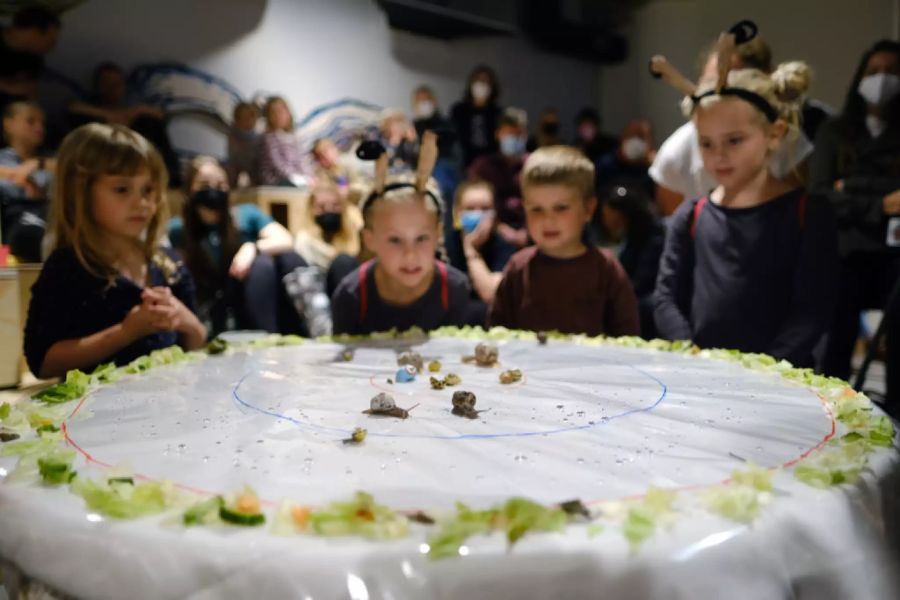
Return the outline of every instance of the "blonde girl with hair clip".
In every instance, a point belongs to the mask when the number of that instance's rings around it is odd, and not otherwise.
[[[166,219],[166,169],[159,154],[147,140],[124,126],[88,123],[69,134],[60,146],[50,217],[51,252],[33,289],[25,331],[25,353],[31,370],[41,378],[61,376],[71,369],[90,370],[102,362],[126,363],[150,351],[178,344],[190,351],[204,345],[207,331],[194,314],[194,282],[185,267],[168,251],[158,245]]]
[[[729,32],[720,38],[718,76],[705,82],[684,101],[696,127],[704,166],[718,183],[709,195],[680,205],[670,222],[655,293],[655,321],[662,337],[669,339],[690,339],[702,347],[720,347],[765,353],[801,366],[812,366],[812,349],[822,335],[832,312],[837,258],[835,225],[830,206],[808,197],[803,189],[771,172],[769,158],[787,138],[798,135],[798,101],[808,81],[803,63],[781,64],[771,76],[756,69],[729,70],[730,53],[734,50],[735,36]]]
[[[405,330],[415,326],[428,331],[444,325],[464,325],[468,307],[470,288],[465,274],[435,258],[441,241],[443,202],[430,174],[437,156],[436,135],[426,131],[415,178],[399,176],[387,181],[388,155],[382,152],[376,164],[375,188],[360,206],[364,221],[363,237],[366,247],[376,256],[342,279],[332,298],[333,333],[364,334],[392,329]]]

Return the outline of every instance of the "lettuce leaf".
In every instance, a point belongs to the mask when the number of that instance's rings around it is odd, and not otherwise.
[[[568,517],[564,511],[557,507],[547,507],[524,498],[511,498],[503,505],[479,511],[473,510],[462,503],[457,503],[457,513],[455,517],[442,522],[437,532],[429,538],[429,558],[436,559],[458,555],[460,548],[469,537],[494,531],[503,531],[511,547],[526,534],[533,531],[553,532],[561,530],[568,521]]]
[[[79,477],[69,486],[72,492],[83,498],[88,508],[106,516],[117,519],[132,519],[163,512],[171,505],[172,485],[167,482],[148,481],[137,485],[123,481],[113,482],[97,482],[93,480]]]
[[[372,496],[362,491],[356,493],[353,500],[345,502],[334,502],[312,513],[309,518],[309,528],[312,533],[323,536],[339,536],[354,535],[372,539],[387,539],[405,537],[408,533],[408,520],[384,505],[376,504]]]
[[[87,392],[92,378],[78,369],[68,371],[64,382],[54,385],[39,392],[33,395],[32,398],[48,404],[54,404],[63,403],[78,399],[84,396]]]

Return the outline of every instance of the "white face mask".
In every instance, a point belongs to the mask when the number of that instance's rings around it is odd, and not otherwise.
[[[648,149],[647,144],[643,139],[635,137],[631,137],[623,140],[621,147],[622,153],[625,158],[630,161],[637,161],[645,157]]]
[[[433,102],[429,100],[424,100],[416,103],[414,108],[415,116],[420,119],[427,119],[434,115],[435,111],[435,106]]]
[[[864,77],[860,82],[858,88],[859,94],[865,99],[868,104],[875,106],[880,106],[886,104],[894,98],[900,91],[900,79],[897,75],[886,73],[880,73]]]
[[[471,92],[473,97],[478,100],[486,100],[490,96],[491,92],[491,86],[483,81],[475,81],[471,86]]]

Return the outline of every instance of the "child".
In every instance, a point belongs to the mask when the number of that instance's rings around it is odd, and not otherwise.
[[[638,309],[633,289],[621,265],[609,252],[588,246],[582,240],[584,226],[590,221],[596,207],[593,164],[576,149],[563,146],[540,148],[528,158],[523,169],[522,183],[527,230],[535,244],[514,254],[506,267],[488,316],[488,325],[539,331],[557,330],[566,333],[582,333],[590,335],[637,335],[639,331]]]
[[[229,182],[232,188],[246,187],[255,185],[256,169],[256,154],[259,136],[255,129],[259,118],[259,111],[255,104],[240,101],[236,106],[233,113],[233,123],[228,138],[228,168]]]
[[[111,360],[121,365],[152,350],[178,344],[189,350],[200,348],[206,341],[206,331],[193,312],[194,280],[179,261],[159,247],[158,242],[165,219],[166,169],[158,153],[143,137],[122,126],[89,123],[68,135],[60,149],[50,220],[53,249],[33,287],[25,331],[25,353],[31,370],[41,378],[61,376],[71,369],[92,370],[97,364]]]
[[[720,347],[765,353],[801,366],[812,366],[812,349],[824,332],[833,308],[837,266],[835,221],[827,204],[807,198],[803,189],[772,174],[769,158],[788,135],[797,136],[799,102],[809,78],[807,66],[799,62],[780,65],[770,77],[758,69],[726,70],[715,80],[704,85],[685,101],[696,127],[704,166],[719,184],[708,196],[681,204],[670,223],[655,293],[655,321],[662,337],[669,339],[690,339],[702,347]],[[720,57],[720,66],[730,62]]]
[[[258,153],[258,184],[267,185],[303,187],[307,185],[310,168],[305,164],[305,158],[298,139],[294,131],[294,122],[292,114],[285,99],[274,95],[267,100],[263,112],[266,123],[266,130],[259,140]]]
[[[438,193],[424,185],[437,154],[436,143],[433,134],[426,137],[427,144],[420,158],[419,171],[425,174],[414,183],[399,178],[385,187],[383,176],[387,169],[387,155],[382,155],[380,173],[376,178],[375,190],[363,203],[361,209],[364,221],[363,240],[376,258],[366,263],[343,279],[332,297],[333,330],[335,334],[365,334],[392,329],[405,330],[415,326],[428,331],[444,325],[464,325],[470,290],[465,275],[435,258],[441,234],[443,204]],[[430,157],[432,161],[427,169],[422,166]]]
[[[181,252],[188,267],[196,280],[202,315],[209,321],[215,334],[231,327],[229,312],[239,328],[261,329],[272,333],[295,334],[306,332],[304,326],[286,293],[282,280],[285,275],[306,264],[298,254],[292,250],[293,240],[289,232],[253,204],[230,206],[226,173],[215,158],[199,155],[191,163],[187,179],[187,199],[183,218],[174,217],[169,223],[169,237],[173,246]]]
[[[496,232],[493,187],[485,180],[471,179],[463,182],[456,188],[454,208],[454,221],[459,224],[456,234],[459,239],[457,243],[463,256],[462,266],[468,274],[477,295],[484,303],[489,304],[493,299],[501,278],[502,271],[512,254],[510,245],[503,242]]]
[[[2,229],[0,236],[4,244],[10,245],[12,254],[22,261],[36,263],[41,261],[40,247],[46,226],[47,199],[52,178],[51,172],[55,162],[39,156],[39,150],[43,143],[45,131],[43,111],[34,102],[18,101],[9,104],[3,113],[3,136],[7,146],[0,151],[0,167],[6,172],[0,172],[0,222]]]

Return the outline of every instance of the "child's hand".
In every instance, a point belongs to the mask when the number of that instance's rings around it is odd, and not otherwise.
[[[134,306],[122,322],[122,326],[128,339],[132,342],[160,331],[158,327],[153,324],[156,317],[150,310],[150,305],[146,303]]]
[[[147,306],[149,311],[152,316],[151,323],[158,331],[184,331],[193,316],[184,304],[172,294],[170,288],[162,286],[145,289],[142,293],[143,305]]]
[[[237,280],[242,281],[246,278],[252,265],[257,255],[257,250],[254,244],[248,242],[243,244],[235,255],[229,269],[229,274]]]
[[[462,232],[463,242],[464,246],[468,244],[475,250],[480,250],[490,237],[495,225],[495,213],[492,209],[484,212],[483,216],[474,230],[470,233]]]

